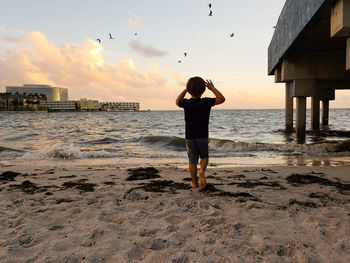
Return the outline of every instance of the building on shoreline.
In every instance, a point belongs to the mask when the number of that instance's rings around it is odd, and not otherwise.
[[[75,101],[70,101],[66,100],[68,101],[41,101],[40,104],[41,107],[47,109],[51,111],[77,111],[77,102]]]
[[[66,88],[53,87],[49,85],[25,84],[22,86],[6,86],[6,93],[0,93],[0,111],[41,111],[45,110],[50,111],[140,111],[140,102],[100,102],[97,100],[81,99],[77,101],[68,100],[68,89]]]
[[[77,102],[78,106],[78,110],[81,111],[98,111],[99,109],[99,102],[96,100],[80,99],[81,100]]]
[[[68,101],[68,88],[53,87],[49,85],[27,84],[22,85],[24,86],[6,86],[6,92],[10,92],[11,94],[15,94],[17,93],[21,95],[26,94],[26,95],[31,94],[42,94],[46,95],[47,101]]]
[[[140,103],[138,102],[101,102],[99,105],[100,110],[105,111],[139,111],[140,109]]]

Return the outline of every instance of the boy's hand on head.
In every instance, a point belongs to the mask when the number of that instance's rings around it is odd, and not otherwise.
[[[214,87],[215,89],[215,87],[211,80],[207,80],[205,81],[206,83],[206,87],[210,90],[212,90]]]

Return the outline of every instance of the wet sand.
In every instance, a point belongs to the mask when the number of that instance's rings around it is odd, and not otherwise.
[[[350,262],[350,167],[293,167],[289,166],[220,168],[211,166],[206,173],[208,185],[203,191],[191,189],[188,170],[175,166],[143,167],[132,169],[104,166],[95,167],[37,166],[22,166],[0,167],[0,262],[171,262],[175,263],[192,262]]]

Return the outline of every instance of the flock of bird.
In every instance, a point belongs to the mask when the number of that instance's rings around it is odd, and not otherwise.
[[[212,5],[213,7],[212,3],[210,3],[208,4],[209,10],[209,15],[207,16],[213,16]],[[109,33],[109,38],[110,40],[114,40],[115,38],[111,35],[113,34]],[[97,43],[101,44],[102,42],[100,38],[98,38],[96,39]],[[235,34],[233,32],[232,34],[231,32],[230,37],[233,38]],[[187,52],[185,52],[183,53],[184,57],[187,57]],[[182,61],[183,60],[178,60],[178,63],[181,63]],[[134,35],[137,36],[137,32],[135,32]]]

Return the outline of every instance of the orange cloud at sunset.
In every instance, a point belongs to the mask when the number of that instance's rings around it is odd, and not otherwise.
[[[132,59],[123,59],[115,63],[107,63],[101,54],[103,48],[94,41],[90,40],[86,40],[80,45],[65,44],[59,45],[49,41],[43,33],[39,32],[33,32],[23,39],[18,39],[17,44],[13,45],[11,49],[5,51],[0,57],[0,85],[2,89],[7,85],[21,85],[25,83],[38,84],[48,84],[68,88],[70,99],[88,98],[103,101],[137,101],[141,102],[141,107],[155,109],[168,108],[170,100],[171,102],[178,91],[175,84],[170,83],[159,71],[159,66],[151,61],[145,71],[137,70]]]

